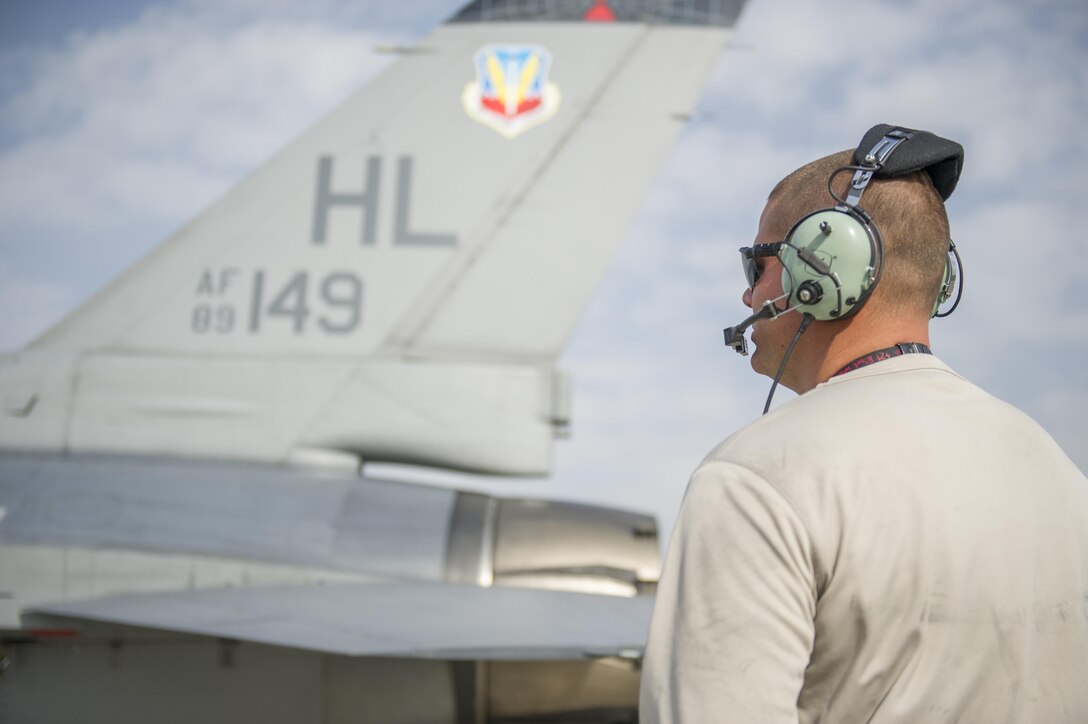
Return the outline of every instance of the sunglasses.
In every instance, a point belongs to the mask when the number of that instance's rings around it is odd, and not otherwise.
[[[745,275],[749,288],[754,288],[758,282],[762,272],[762,267],[756,263],[758,258],[776,257],[784,242],[757,244],[751,247],[740,247],[740,254]]]

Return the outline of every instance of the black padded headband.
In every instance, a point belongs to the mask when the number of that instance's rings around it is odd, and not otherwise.
[[[964,151],[960,144],[925,131],[919,131],[889,124],[878,124],[867,132],[854,153],[854,163],[862,166],[871,165],[866,158],[883,137],[897,130],[906,132],[909,136],[886,160],[883,166],[874,174],[876,178],[890,178],[905,175],[921,170],[926,171],[943,200],[947,200],[954,191],[963,167]]]

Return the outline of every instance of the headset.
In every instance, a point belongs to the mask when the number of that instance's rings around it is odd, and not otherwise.
[[[863,164],[843,167],[832,173],[828,180],[828,190],[837,203],[834,207],[817,211],[802,218],[793,226],[776,253],[782,265],[782,286],[787,308],[794,308],[809,314],[817,321],[832,321],[849,317],[861,308],[879,283],[884,264],[884,243],[878,228],[860,204],[863,193],[876,173],[899,146],[913,137],[915,133],[898,127],[887,133],[864,157]],[[939,291],[930,316],[936,317],[942,304],[951,298],[958,277],[952,262],[959,266],[958,253],[950,239],[948,254]],[[834,178],[844,171],[854,171],[845,199],[841,197],[833,189]],[[938,316],[951,314],[951,310]]]
[[[783,359],[771,391],[771,396],[799,337],[812,321],[834,321],[848,318],[862,308],[879,283],[884,266],[884,246],[880,231],[860,204],[864,192],[874,177],[893,177],[926,169],[943,201],[952,194],[962,168],[963,150],[959,144],[922,131],[881,124],[869,130],[853,156],[854,164],[834,170],[827,182],[828,190],[836,205],[808,214],[795,223],[782,242],[740,249],[750,285],[755,281],[754,258],[775,255],[782,264],[782,297],[765,302],[761,309],[736,326],[724,329],[726,344],[744,356],[748,353],[744,330],[761,319],[771,319],[790,311],[802,312],[802,322]],[[948,256],[930,317],[946,317],[958,307],[963,291],[963,266],[955,244],[949,239]],[[854,172],[844,198],[835,192],[832,184],[841,172]],[[939,309],[957,292],[955,303],[944,313]],[[891,155],[902,148],[894,160]],[[785,308],[778,306],[784,299]]]

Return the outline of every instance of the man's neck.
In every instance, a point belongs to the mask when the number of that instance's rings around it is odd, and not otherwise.
[[[809,347],[809,364],[803,364],[799,381],[801,388],[797,392],[805,392],[828,380],[846,365],[867,354],[901,343],[920,343],[929,346],[928,320],[923,322],[907,320],[878,321],[860,315],[844,322],[835,322],[813,325],[817,344]]]

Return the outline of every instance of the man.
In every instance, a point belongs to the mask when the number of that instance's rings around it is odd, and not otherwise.
[[[755,315],[753,368],[800,394],[729,438],[708,455],[690,480],[659,588],[643,669],[641,712],[643,722],[1088,722],[1088,482],[1043,429],[1023,414],[972,385],[928,352],[928,324],[948,277],[949,227],[943,204],[957,180],[963,149],[931,134],[877,125],[857,149],[809,163],[780,182],[768,198],[753,247],[744,252],[752,284],[742,296]],[[875,227],[871,263],[860,276],[861,294],[849,291],[849,272],[837,247],[820,245],[854,223]],[[739,350],[738,327],[726,331]]]

